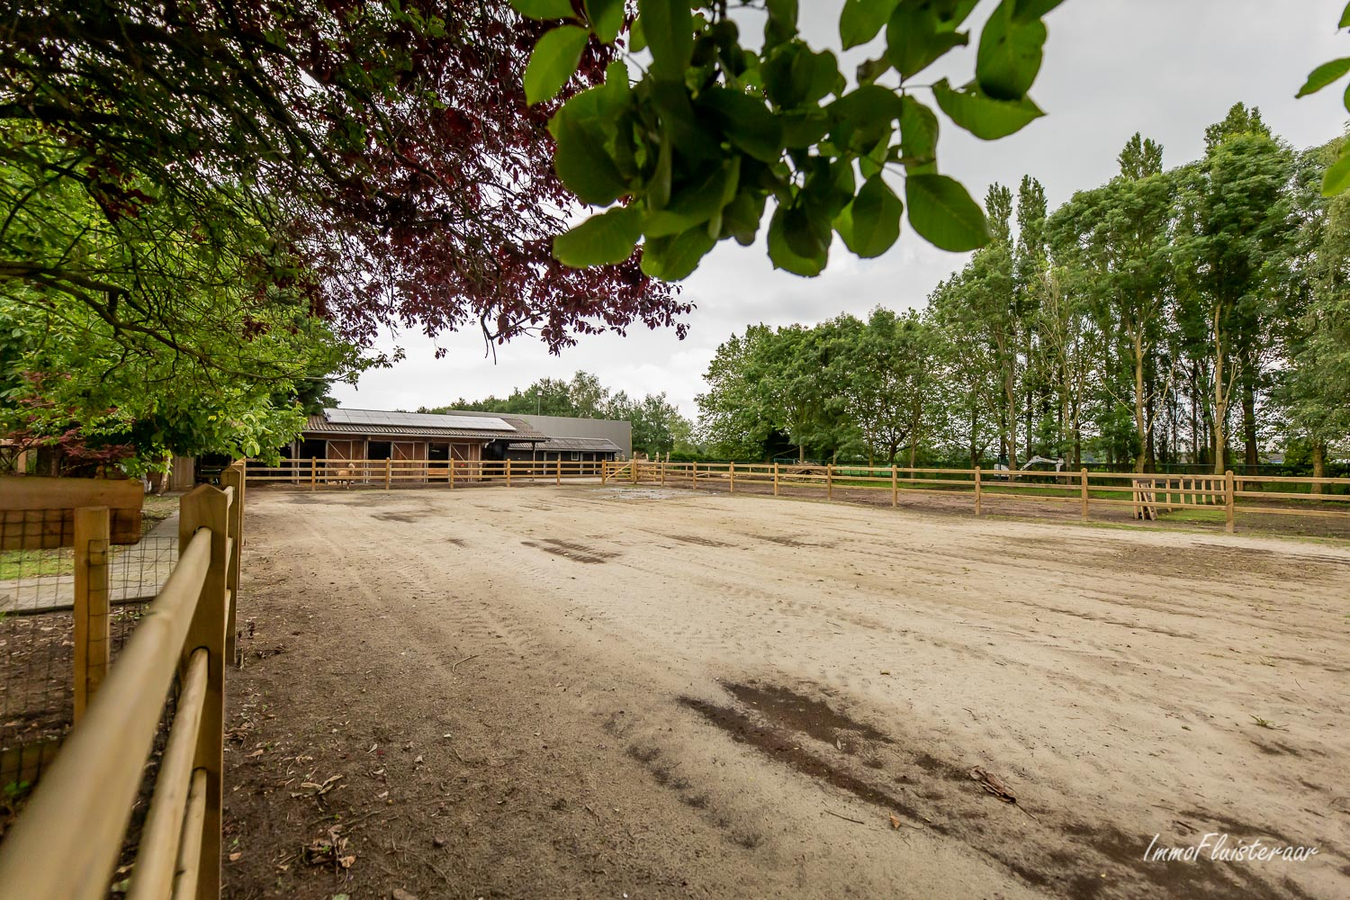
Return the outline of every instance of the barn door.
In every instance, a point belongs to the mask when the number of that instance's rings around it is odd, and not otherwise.
[[[358,474],[353,461],[357,455],[356,451],[357,441],[333,441],[329,440],[327,444],[327,455],[328,461],[325,465],[325,474],[328,481],[335,482],[349,483],[356,480]]]
[[[401,465],[395,466],[394,475],[402,476],[404,480],[425,480],[425,466],[421,469],[408,463],[418,460],[422,455],[419,451],[419,442],[392,442],[390,459]]]

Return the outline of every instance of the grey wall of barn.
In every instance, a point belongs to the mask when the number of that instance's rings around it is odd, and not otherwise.
[[[549,437],[562,438],[607,438],[620,447],[625,457],[632,457],[632,427],[630,421],[546,416],[529,414],[478,412],[451,410],[447,414],[482,417],[496,417],[504,415],[523,420]]]

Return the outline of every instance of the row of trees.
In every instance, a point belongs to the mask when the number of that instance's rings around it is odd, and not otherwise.
[[[793,443],[800,455],[853,455],[892,462],[898,452],[977,463],[995,454],[1015,467],[1031,456],[1064,457],[1077,467],[1086,455],[1141,471],[1162,464],[1257,465],[1265,451],[1279,449],[1323,472],[1328,455],[1345,454],[1350,433],[1350,234],[1346,198],[1323,199],[1322,175],[1339,154],[1343,140],[1297,153],[1271,133],[1257,110],[1239,104],[1207,131],[1204,158],[1166,171],[1159,145],[1136,134],[1119,155],[1119,174],[1105,185],[1078,193],[1052,213],[1038,181],[1025,177],[1017,191],[994,184],[985,200],[993,240],[933,291],[924,312],[901,315],[878,308],[866,323],[847,315],[813,327],[753,328],[723,344],[707,374],[709,390],[699,397],[702,427],[711,443],[725,455],[764,455],[776,440]]]
[[[665,393],[647,394],[641,398],[631,397],[623,390],[614,391],[603,385],[595,374],[578,370],[570,380],[543,378],[522,389],[515,389],[505,398],[490,396],[482,400],[472,401],[462,398],[453,405],[418,409],[424,413],[443,413],[460,410],[622,420],[630,421],[632,428],[632,450],[654,456],[667,453],[684,456],[698,456],[698,449],[693,444],[693,425],[667,398]]]

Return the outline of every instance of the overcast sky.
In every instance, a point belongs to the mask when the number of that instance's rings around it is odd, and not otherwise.
[[[1115,175],[1117,153],[1135,130],[1162,143],[1168,168],[1199,157],[1205,126],[1221,119],[1234,101],[1257,105],[1274,131],[1299,149],[1326,141],[1340,131],[1346,118],[1340,86],[1297,102],[1292,98],[1313,66],[1350,53],[1350,37],[1333,30],[1346,0],[1069,0],[1046,18],[1049,32],[1044,64],[1031,95],[1048,114],[1013,137],[990,143],[978,141],[944,120],[939,152],[940,170],[962,181],[979,201],[992,181],[1015,186],[1026,173],[1044,183],[1052,209],[1078,190],[1097,186]],[[964,263],[964,256],[939,251],[906,231],[897,245],[880,259],[862,261],[852,257],[836,238],[826,273],[812,280],[773,270],[763,247],[721,242],[683,287],[684,296],[698,307],[688,318],[690,335],[680,342],[672,329],[587,337],[557,358],[527,338],[496,349],[496,363],[485,357],[481,334],[442,335],[437,341],[449,351],[444,359],[434,359],[435,345],[416,332],[387,336],[382,344],[404,348],[407,359],[391,369],[366,373],[357,388],[339,384],[333,391],[344,406],[408,410],[494,394],[502,396],[541,377],[568,378],[579,368],[596,373],[604,384],[636,396],[663,391],[691,418],[698,412],[693,397],[703,389],[702,376],[720,343],[749,324],[814,323],[848,311],[861,317],[878,305],[899,309],[922,307],[935,284]],[[802,2],[802,32],[812,46],[838,48],[837,19],[842,0]],[[971,79],[979,22],[975,20],[971,47],[957,50],[920,77],[925,82],[946,75],[959,85]],[[848,73],[862,57],[877,55],[879,42],[847,56],[841,68]],[[743,34],[760,26],[753,19],[742,26]]]

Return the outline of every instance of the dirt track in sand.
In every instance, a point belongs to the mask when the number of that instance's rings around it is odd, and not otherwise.
[[[233,676],[227,782],[228,896],[387,897],[395,887],[426,897],[656,896],[1119,897],[1336,897],[1350,894],[1350,657],[1350,549],[1291,541],[966,519],[796,501],[628,488],[543,488],[506,491],[305,493],[252,491],[241,617],[246,668]],[[1237,841],[1318,846],[1310,862],[1144,862],[1148,842],[1188,847],[1213,831]],[[969,776],[978,766],[1018,799],[1009,805]],[[346,869],[322,848],[335,837],[350,865]]]

